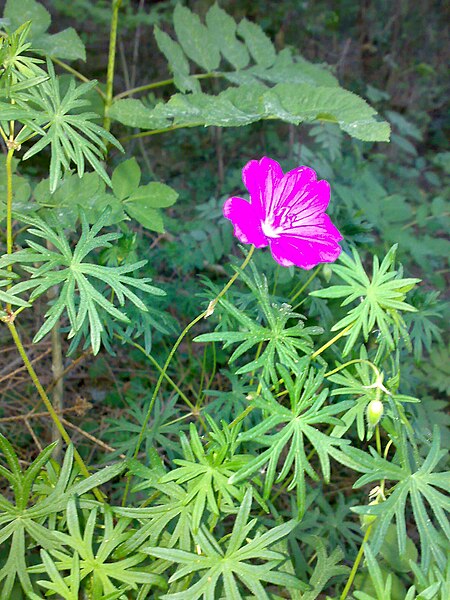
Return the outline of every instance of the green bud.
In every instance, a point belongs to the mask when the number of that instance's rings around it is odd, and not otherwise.
[[[379,400],[373,400],[368,404],[366,413],[367,417],[367,421],[370,427],[375,427],[379,422],[382,417],[384,412],[384,408],[383,403]]]
[[[331,267],[327,264],[326,263],[322,269],[322,274],[326,282],[328,283],[330,280],[333,272]]]

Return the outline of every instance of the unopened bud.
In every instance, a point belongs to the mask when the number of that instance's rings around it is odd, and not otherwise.
[[[325,264],[322,269],[322,274],[324,278],[327,283],[330,281],[333,271],[330,265],[326,264]]]
[[[374,427],[378,424],[383,415],[384,411],[383,403],[379,400],[373,400],[368,404],[366,413],[369,426]]]

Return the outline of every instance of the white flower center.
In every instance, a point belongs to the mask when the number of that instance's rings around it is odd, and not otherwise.
[[[262,222],[261,225],[262,230],[265,236],[269,238],[278,238],[283,230],[280,228],[275,228],[272,223]]]

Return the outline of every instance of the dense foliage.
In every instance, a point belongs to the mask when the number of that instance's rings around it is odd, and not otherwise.
[[[423,10],[404,12],[404,2],[390,9],[380,2],[342,2],[338,11],[328,2],[250,2],[171,1],[137,5],[130,0],[51,2],[47,8],[36,0],[7,0],[0,32],[0,132],[5,152],[0,168],[0,470],[0,598],[11,599],[55,597],[67,600],[267,598],[385,600],[447,600],[450,594],[447,454],[449,434],[444,395],[449,389],[448,360],[444,327],[449,311],[442,294],[448,272],[448,198],[449,152],[440,130],[441,55],[431,16],[416,60],[404,54]],[[343,236],[341,257],[308,270],[277,265],[267,249],[238,244],[221,210],[227,197],[244,194],[240,171],[249,160],[273,155],[285,171],[307,164],[332,186],[329,214]],[[300,20],[306,42],[297,47]]]

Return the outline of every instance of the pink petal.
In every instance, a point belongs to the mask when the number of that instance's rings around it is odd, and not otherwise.
[[[273,210],[274,200],[273,202],[274,193],[283,177],[283,172],[278,162],[264,156],[260,161],[253,160],[246,164],[242,172],[242,179],[249,192],[252,205],[259,208],[261,212],[261,218],[263,219]]]
[[[261,220],[259,214],[259,207],[255,207],[251,204],[243,199],[238,197],[231,197],[225,203],[223,209],[223,215],[232,222],[234,227],[234,234],[243,244],[252,244],[258,248],[268,246],[268,241],[261,229]]]
[[[291,266],[295,265],[304,269],[308,270],[323,262],[333,262],[337,259],[341,252],[341,248],[338,243],[343,238],[337,229],[331,222],[328,215],[323,214],[319,220],[314,224],[299,227],[295,229],[293,233],[286,234],[282,234],[277,238],[273,238],[269,240],[271,251],[274,258],[277,262],[283,266]]]
[[[274,199],[277,209],[284,208],[291,208],[300,218],[308,218],[326,210],[330,199],[330,188],[328,182],[324,180],[316,181],[316,173],[311,169],[307,167],[300,167],[287,173],[279,183],[274,195]]]

